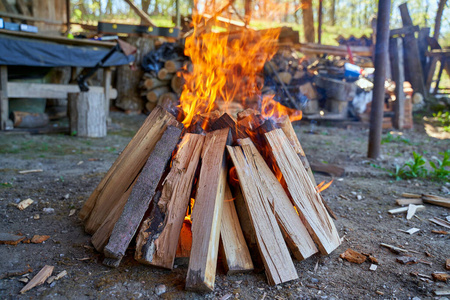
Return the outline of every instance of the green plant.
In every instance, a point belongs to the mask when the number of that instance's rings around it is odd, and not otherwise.
[[[450,113],[449,111],[443,112],[444,111],[440,111],[437,113],[433,113],[433,116],[439,123],[443,128],[444,131],[449,132],[450,132]]]
[[[383,137],[381,141],[381,144],[384,144],[392,142],[401,142],[410,145],[412,144],[409,139],[405,138],[399,135],[397,136],[392,135],[390,132],[386,134],[387,135]]]
[[[447,152],[440,152],[438,153],[444,157],[441,161],[439,158],[435,158],[436,162],[430,161],[429,162],[430,166],[434,169],[433,170],[430,174],[432,177],[439,180],[450,179],[450,169],[446,169],[450,167],[450,150],[445,151]]]
[[[13,187],[12,183],[6,182],[2,183],[1,182],[0,186],[5,187]]]
[[[426,176],[428,172],[426,168],[423,166],[426,164],[426,160],[423,157],[423,156],[415,152],[413,152],[413,160],[411,160],[407,162],[401,167],[405,169],[403,175],[407,178],[427,177]],[[409,167],[409,170],[406,170],[406,167]]]

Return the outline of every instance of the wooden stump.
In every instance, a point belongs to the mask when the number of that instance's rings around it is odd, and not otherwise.
[[[90,91],[90,92],[68,93],[70,121],[70,131],[80,137],[105,137],[107,134],[105,99],[103,92],[97,92]]]

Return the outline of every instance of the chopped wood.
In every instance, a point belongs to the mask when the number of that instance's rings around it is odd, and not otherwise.
[[[226,183],[224,198],[223,211],[221,224],[220,243],[220,252],[223,260],[226,273],[230,275],[238,273],[251,271],[254,269],[249,250],[245,241],[236,210],[233,197],[229,185]]]
[[[407,253],[408,251],[409,250],[403,249],[398,247],[383,243],[381,243],[380,246],[387,248],[395,253]]]
[[[242,192],[244,196],[245,202],[253,228],[254,229],[258,246],[264,265],[269,284],[273,285],[292,280],[297,279],[298,277],[287,247],[283,239],[282,233],[277,223],[276,218],[267,200],[261,192],[261,185],[255,184],[255,180],[259,175],[254,173],[255,167],[251,168],[243,149],[250,147],[247,145],[240,147],[227,147],[227,148],[237,172]]]
[[[225,112],[211,125],[211,130],[217,130],[225,128],[230,128],[233,144],[237,139],[237,134],[236,121],[229,114]]]
[[[409,204],[408,207],[406,219],[409,220],[414,216],[419,206],[413,204]]]
[[[449,270],[450,270],[450,258],[448,259],[446,259],[445,266],[446,269]]]
[[[179,70],[183,68],[183,61],[173,60],[166,60],[164,64],[164,68],[170,73],[174,73]]]
[[[448,222],[439,218],[436,218],[436,217],[428,220],[436,224],[450,229],[450,222]]]
[[[9,233],[0,233],[0,244],[14,245],[15,246],[26,238],[25,236],[11,234]]]
[[[141,127],[113,164],[84,205],[79,214],[80,218],[85,221],[85,231],[93,235],[104,221],[110,212],[117,204],[122,196],[132,183],[144,165],[156,144],[163,134],[168,125],[178,124],[170,113],[157,106],[146,119]]]
[[[450,199],[438,196],[432,195],[423,195],[422,198],[425,203],[427,203],[444,207],[450,208]]]
[[[55,276],[55,280],[59,280],[67,275],[67,272],[68,271],[64,270],[62,271]]]
[[[157,103],[160,96],[168,92],[169,92],[169,87],[165,86],[161,86],[147,92],[144,92],[144,94],[147,100],[152,103]]]
[[[151,77],[147,77],[142,81],[141,86],[143,89],[150,90],[159,87],[163,86],[167,86],[169,85],[169,81],[167,80],[161,80],[157,78]]]
[[[46,265],[40,270],[38,274],[33,277],[30,282],[26,285],[20,290],[20,294],[23,294],[28,291],[37,286],[42,285],[46,281],[48,277],[50,277],[53,271],[54,267]]]
[[[194,177],[196,171],[204,141],[204,136],[200,135],[186,133],[181,141],[176,154],[172,160],[172,166],[170,172],[164,180],[161,194],[158,203],[154,203],[154,207],[149,217],[144,220],[137,236],[135,258],[139,262],[169,269],[172,269],[178,245],[180,233],[185,215],[190,199]]]
[[[145,105],[145,109],[149,112],[153,111],[154,108],[158,105],[157,103],[147,102]]]
[[[174,73],[170,73],[167,69],[163,68],[162,68],[158,71],[157,75],[158,79],[163,80],[171,80],[174,75]]]
[[[254,109],[250,108],[248,108],[244,110],[237,113],[237,120],[239,121],[249,116],[254,115],[260,115],[260,113]]]
[[[388,210],[388,213],[391,214],[395,214],[404,213],[408,211],[409,207],[408,205],[408,207],[404,207],[396,208]],[[426,207],[422,205],[414,205],[416,206],[415,211],[422,211],[426,209]],[[415,204],[411,204],[409,205],[413,205]]]
[[[32,243],[37,244],[42,243],[49,239],[51,237],[48,235],[34,235],[30,241]]]
[[[136,182],[136,178],[132,184],[122,196],[119,200],[114,208],[110,212],[104,221],[98,229],[91,238],[91,242],[97,251],[102,252],[104,248],[108,242],[114,227],[117,221],[120,217],[123,211],[123,209],[127,201]]]
[[[178,104],[178,99],[176,94],[172,92],[168,92],[159,96],[158,101],[158,105],[160,105],[164,107],[171,106],[177,106]]]
[[[406,256],[402,256],[397,258],[396,257],[396,261],[402,264],[410,265],[411,264],[416,264],[418,263],[418,259],[414,257]]]
[[[266,199],[275,215],[277,221],[279,225],[284,238],[289,248],[297,260],[302,260],[307,258],[314,254],[318,251],[307,229],[298,215],[284,189],[264,160],[249,137],[240,141],[243,150],[247,160],[248,167],[256,177],[253,183],[258,186],[259,191]],[[241,168],[243,173],[245,170],[235,164],[236,168]]]
[[[402,193],[402,195],[401,196],[405,198],[421,198],[422,196],[422,195],[410,193]]]
[[[432,273],[432,276],[434,280],[438,281],[447,282],[447,281],[450,277],[450,275],[444,272],[434,272],[436,273]]]
[[[43,170],[41,169],[33,169],[31,170],[23,170],[18,172],[19,174],[23,174],[36,173],[43,172]]]
[[[195,198],[195,203],[192,215],[192,246],[191,253],[186,281],[186,288],[189,290],[204,291],[212,291],[214,286],[218,253],[221,221],[227,171],[225,157],[225,146],[229,141],[229,128],[219,130],[207,133],[201,154],[202,164],[198,181],[198,186]]]
[[[350,248],[349,247],[346,251],[341,254],[340,253],[340,258],[344,259],[352,263],[360,264],[366,261],[367,257],[364,255],[358,252],[353,250]]]
[[[340,245],[340,239],[335,226],[324,206],[321,194],[316,189],[301,161],[290,144],[284,133],[281,129],[277,129],[265,134],[265,137],[269,144],[276,163],[281,171],[293,201],[301,218],[319,249],[322,254],[329,254]]]
[[[419,205],[423,204],[423,203],[422,199],[418,198],[401,198],[396,200],[397,205],[403,206],[411,204]]]
[[[18,203],[17,207],[19,210],[23,210],[27,208],[29,206],[34,202],[31,198],[27,198],[29,199],[22,200],[22,201]]]
[[[446,231],[440,230],[433,230],[430,232],[437,234],[441,234],[445,235],[450,234]]]
[[[182,131],[178,127],[169,126],[155,146],[140,174],[120,217],[116,223],[107,244],[104,249],[105,258],[104,263],[109,266],[118,266],[129,244],[133,238],[147,210],[166,167],[171,157],[172,152],[177,144]]]
[[[407,230],[400,230],[399,228],[399,231],[410,234],[411,235],[421,230],[417,228],[411,228]]]
[[[178,244],[176,252],[176,257],[178,258],[182,257],[183,258],[189,258],[192,246],[192,238],[191,221],[185,219],[182,226],[178,242]]]
[[[183,87],[185,83],[185,80],[182,74],[178,72],[177,74],[172,77],[170,85],[173,91],[177,94],[181,94]]]
[[[315,163],[310,163],[310,164],[312,171],[321,173],[328,174],[335,177],[343,177],[345,174],[345,168],[343,168],[337,165],[331,164],[327,164],[320,162],[313,162]]]

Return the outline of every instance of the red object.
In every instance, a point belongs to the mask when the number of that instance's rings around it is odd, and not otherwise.
[[[354,62],[352,52],[349,45],[347,44],[346,43],[347,49],[347,50],[349,57],[350,63],[354,64]]]

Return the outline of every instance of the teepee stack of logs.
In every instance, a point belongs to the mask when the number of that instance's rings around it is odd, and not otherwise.
[[[266,120],[254,110],[248,109],[239,113],[236,119],[227,114],[216,111],[196,117],[193,124],[186,128],[160,106],[156,106],[134,137],[115,162],[84,205],[79,216],[84,222],[86,232],[91,233],[93,246],[105,255],[104,264],[114,267],[119,265],[130,243],[136,243],[135,259],[143,264],[172,269],[176,256],[189,254],[189,263],[186,281],[186,289],[200,291],[212,291],[214,287],[217,261],[220,254],[227,273],[247,272],[256,269],[264,268],[269,284],[274,285],[299,278],[292,259],[303,260],[318,252],[327,255],[339,246],[340,239],[320,193],[317,189],[304,152],[287,117],[274,121]]]

